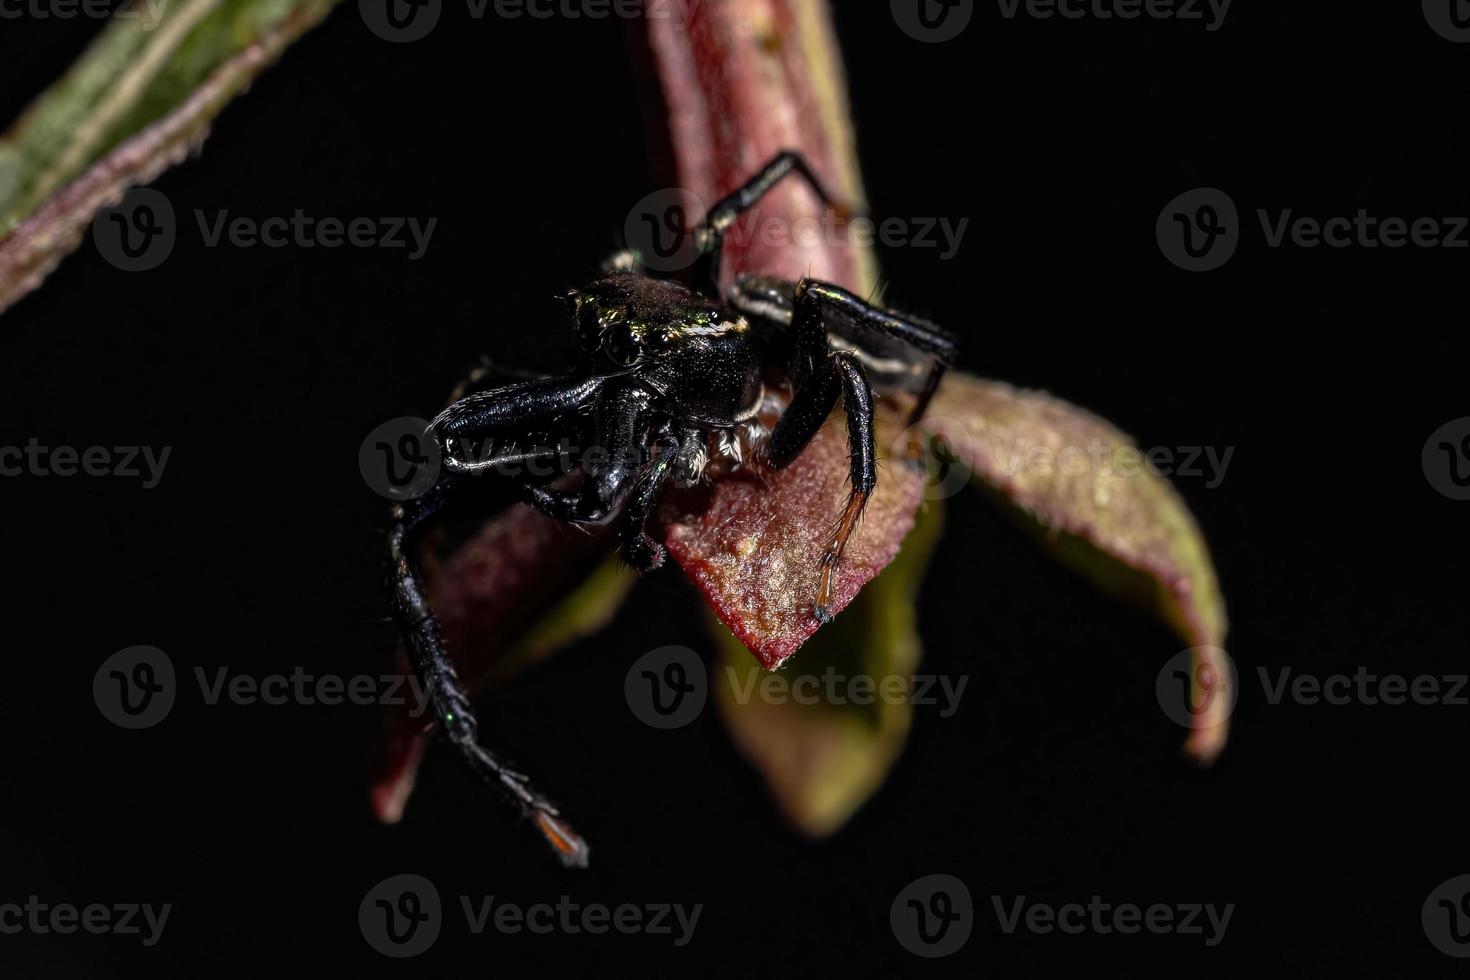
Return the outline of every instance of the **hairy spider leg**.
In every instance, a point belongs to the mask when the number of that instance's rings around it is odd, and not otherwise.
[[[637,571],[648,571],[661,566],[666,556],[665,549],[648,534],[645,527],[648,516],[659,495],[675,472],[673,464],[682,447],[680,441],[672,436],[663,436],[659,441],[649,462],[639,475],[631,493],[623,521],[621,553],[627,564]]]
[[[958,340],[943,328],[915,317],[878,308],[840,287],[815,280],[806,280],[800,283],[765,277],[747,276],[736,282],[730,304],[743,313],[782,327],[792,327],[798,296],[810,297],[807,302],[825,307],[824,325],[829,336],[836,325],[839,345],[844,337],[859,345],[864,337],[876,336],[898,340],[931,356],[932,360],[907,424],[913,425],[923,417],[942,378],[958,354]],[[804,341],[788,336],[787,359],[800,354],[802,361],[792,361],[793,370],[806,369],[821,352],[820,338],[810,333]],[[881,362],[870,362],[865,365],[870,371],[877,370],[882,384]]]
[[[876,308],[837,286],[805,278],[787,293],[782,285],[766,280],[742,281],[737,287],[735,306],[779,325],[790,323],[789,372],[796,394],[772,433],[768,456],[773,467],[789,466],[822,427],[841,393],[848,427],[851,483],[849,495],[822,556],[814,614],[823,623],[830,619],[833,577],[876,483],[873,395],[863,364],[856,353],[832,349],[828,334],[835,321],[850,334],[874,333],[902,341],[934,357],[910,419],[910,426],[921,418],[957,348],[953,337],[934,325]]]
[[[412,552],[413,533],[427,521],[442,512],[461,488],[471,484],[463,477],[485,473],[509,461],[556,454],[554,449],[526,452],[515,450],[488,454],[466,461],[456,454],[456,445],[486,434],[579,411],[594,403],[607,385],[604,377],[585,379],[536,379],[476,392],[458,400],[430,423],[444,450],[445,474],[424,496],[395,506],[389,538],[395,617],[406,640],[416,672],[429,693],[442,730],[476,771],[501,786],[544,835],[563,862],[570,866],[586,866],[589,848],[523,775],[513,770],[478,742],[478,724],[468,696],[445,649],[439,627],[428,604]],[[534,499],[541,488],[522,480],[521,493]],[[468,383],[473,386],[478,379],[473,374]]]
[[[684,425],[679,428],[677,435],[679,446],[673,466],[674,470],[673,479],[676,486],[686,488],[696,485],[702,477],[708,461],[708,434],[694,425]]]
[[[863,366],[854,355],[842,351],[824,354],[803,382],[798,383],[794,397],[771,433],[768,450],[769,462],[776,468],[784,468],[796,459],[827,420],[840,390],[847,423],[850,457],[850,494],[819,562],[820,576],[813,612],[822,624],[831,621],[832,578],[877,481],[874,437],[874,400]]]
[[[562,817],[556,808],[531,785],[525,775],[515,771],[478,742],[478,723],[466,692],[445,649],[439,627],[428,604],[418,568],[411,555],[415,531],[447,505],[456,491],[467,483],[447,475],[421,497],[394,506],[389,542],[395,618],[406,640],[415,671],[427,691],[442,731],[475,771],[504,790],[524,815],[532,820],[565,865],[585,867],[590,849]]]
[[[471,439],[491,431],[585,407],[595,399],[595,447],[583,453],[582,461],[589,478],[577,491],[563,491],[526,481],[518,483],[522,499],[555,520],[578,523],[600,523],[611,517],[626,496],[631,498],[623,529],[623,556],[630,566],[642,571],[660,566],[665,552],[643,529],[646,518],[672,471],[671,463],[682,444],[666,436],[646,466],[639,457],[650,415],[652,396],[641,386],[624,383],[608,384],[605,377],[596,385],[545,379],[472,394],[444,411],[433,423],[441,439]],[[549,454],[532,451],[523,454],[501,453],[487,459],[468,462],[456,458],[449,472],[468,475],[487,471],[505,462]],[[446,460],[454,456],[452,446],[446,448]]]
[[[453,402],[458,401],[469,395],[520,383],[547,380],[553,377],[545,372],[528,370],[495,362],[487,357],[481,357],[469,372],[454,388],[449,401]]]
[[[607,377],[595,376],[581,379],[550,378],[527,381],[473,393],[454,402],[434,419],[431,425],[443,448],[443,465],[448,474],[467,475],[482,472],[506,460],[466,459],[463,454],[466,444],[479,437],[514,426],[550,419],[582,410],[594,403],[607,383]]]
[[[608,385],[596,402],[594,445],[583,452],[582,462],[589,478],[579,490],[567,491],[526,483],[520,486],[524,499],[543,513],[557,520],[574,523],[602,523],[611,518],[626,495],[639,468],[643,434],[647,427],[651,395],[647,390],[635,384]]]
[[[694,285],[707,295],[718,299],[720,271],[725,234],[741,215],[752,208],[763,196],[788,175],[796,174],[810,186],[824,205],[833,210],[839,219],[846,220],[852,216],[847,207],[833,198],[802,156],[793,151],[782,151],[743,185],[717,202],[710,210],[695,233],[695,244],[699,254],[694,269]]]
[[[910,426],[921,420],[944,374],[957,355],[958,343],[955,337],[936,325],[911,316],[896,313],[876,307],[841,287],[816,280],[804,279],[796,286],[796,324],[799,331],[803,316],[820,318],[825,324],[836,318],[845,327],[857,328],[852,332],[865,332],[894,338],[933,356],[933,362],[908,420]]]

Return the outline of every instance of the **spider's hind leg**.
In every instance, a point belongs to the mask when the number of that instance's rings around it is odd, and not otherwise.
[[[824,205],[843,220],[851,216],[849,209],[832,197],[801,154],[787,150],[777,155],[743,185],[717,202],[711,208],[695,232],[695,243],[699,252],[694,271],[694,283],[709,296],[718,296],[721,260],[725,234],[743,214],[753,208],[766,193],[788,176],[794,174],[802,178]]]

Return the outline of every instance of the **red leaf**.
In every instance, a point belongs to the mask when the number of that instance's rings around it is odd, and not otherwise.
[[[865,203],[847,100],[846,82],[827,0],[729,0],[691,5],[687,24],[674,17],[647,17],[649,43],[668,114],[668,125],[679,185],[709,205],[738,186],[782,150],[798,150],[842,204],[859,211]],[[743,270],[796,279],[808,274],[866,295],[877,281],[871,250],[823,236],[811,241],[785,240],[772,236],[743,234],[736,228],[726,245],[724,271],[728,280]],[[748,232],[753,221],[769,228],[795,229],[798,219],[823,219],[820,203],[794,178],[775,188],[741,227]]]
[[[1171,483],[1141,465],[1142,457],[1131,439],[1105,420],[1046,393],[1020,390],[1007,384],[951,372],[942,386],[922,426],[942,438],[976,483],[990,488],[1043,531],[1049,550],[1105,590],[1146,604],[1190,646],[1196,686],[1206,668],[1220,679],[1233,677],[1222,647],[1227,627],[1224,603],[1206,542],[1194,518]],[[1198,697],[1210,707],[1195,717],[1184,751],[1197,762],[1210,763],[1224,747],[1233,697]]]
[[[790,467],[776,472],[758,462],[719,478],[703,494],[672,499],[663,509],[666,544],[672,556],[704,595],[720,620],[771,670],[791,656],[821,625],[812,611],[820,573],[819,560],[848,496],[848,446],[843,422],[834,417]],[[895,427],[880,421],[880,472],[876,489],[833,577],[832,613],[839,612],[894,558],[911,527],[924,490],[923,474],[898,457],[884,461],[886,433]]]
[[[737,0],[700,5],[686,25],[665,17],[648,19],[649,39],[667,109],[679,184],[708,206],[739,185],[783,149],[800,151],[841,205],[860,211],[864,201],[846,98],[846,85],[826,0]],[[790,468],[780,473],[753,466],[717,481],[711,493],[666,511],[668,548],[720,617],[767,667],[776,667],[820,627],[812,611],[820,554],[847,494],[848,452],[840,421],[833,421]],[[872,253],[833,232],[802,238],[799,228],[831,228],[834,218],[799,180],[790,179],[773,190],[727,236],[724,267],[727,280],[744,270],[796,280],[809,275],[870,295],[877,278]],[[880,475],[879,486],[835,576],[833,610],[839,610],[896,555],[922,494],[922,478],[902,465],[889,465]]]

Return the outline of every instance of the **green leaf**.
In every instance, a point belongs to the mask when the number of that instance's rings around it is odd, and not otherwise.
[[[129,187],[148,182],[203,142],[211,120],[294,40],[329,13],[337,0],[176,0],[153,9],[140,1],[117,16],[62,79],[32,103],[0,141],[0,312],[35,287],[79,242],[94,213],[120,198]]]

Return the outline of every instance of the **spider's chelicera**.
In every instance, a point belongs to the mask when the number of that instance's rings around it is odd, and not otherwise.
[[[581,348],[581,365],[569,376],[534,379],[464,394],[431,423],[445,465],[430,492],[394,508],[390,545],[396,618],[444,733],[475,769],[504,789],[568,865],[586,865],[588,847],[529,782],[479,743],[470,700],[449,659],[412,556],[412,536],[473,478],[538,455],[555,456],[558,437],[588,433],[598,452],[580,451],[576,462],[581,484],[518,475],[515,481],[523,500],[557,520],[586,524],[621,520],[621,556],[636,570],[661,565],[665,551],[644,526],[663,487],[699,483],[713,458],[738,466],[749,447],[759,446],[770,466],[780,469],[795,460],[824,424],[840,396],[846,418],[850,451],[850,486],[827,545],[814,570],[813,613],[820,622],[829,621],[834,573],[877,479],[874,437],[874,390],[914,394],[910,424],[920,419],[956,349],[953,337],[933,324],[872,306],[840,287],[807,278],[797,283],[760,276],[741,276],[727,300],[718,292],[720,257],[725,232],[775,184],[792,173],[804,179],[829,207],[837,208],[800,156],[783,152],[740,188],[716,204],[693,234],[697,253],[692,286],[646,276],[631,252],[613,257],[599,280],[566,296]],[[767,379],[781,372],[792,391],[790,402],[768,433],[760,420]],[[490,452],[467,452],[478,440],[499,448]]]

